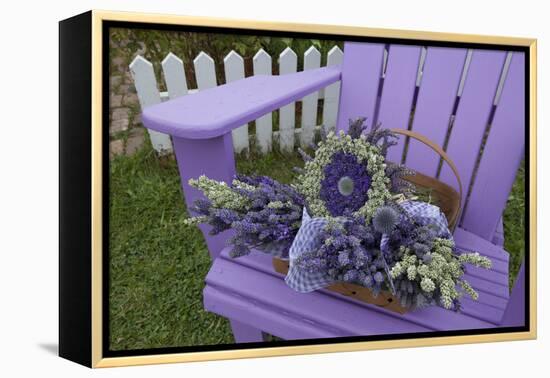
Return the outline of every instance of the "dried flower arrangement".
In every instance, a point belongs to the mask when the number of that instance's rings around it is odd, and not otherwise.
[[[403,308],[410,310],[437,304],[447,309],[460,310],[460,296],[466,293],[477,300],[477,293],[463,278],[466,263],[489,269],[492,261],[476,253],[459,252],[456,248],[444,214],[437,206],[419,200],[414,186],[404,178],[415,173],[404,166],[386,161],[386,153],[396,142],[397,136],[391,131],[375,125],[366,133],[365,118],[350,121],[348,133],[329,133],[314,147],[313,157],[300,150],[305,163],[292,185],[286,185],[264,176],[253,177],[238,176],[229,184],[212,180],[202,176],[195,180],[190,180],[190,184],[203,192],[206,198],[197,200],[191,210],[197,215],[187,220],[188,224],[206,223],[212,226],[211,233],[216,234],[229,229],[236,231],[228,241],[232,258],[246,255],[255,249],[289,261],[290,267],[285,279],[288,286],[299,292],[309,292],[340,282],[358,285],[371,291],[374,298],[382,292],[391,292]]]

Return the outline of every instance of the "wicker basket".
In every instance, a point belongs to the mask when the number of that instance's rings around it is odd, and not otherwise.
[[[326,287],[326,289],[358,300],[364,302],[372,304],[402,314],[407,312],[407,308],[401,306],[398,299],[393,296],[390,292],[384,291],[380,293],[377,297],[373,297],[371,290],[365,287],[359,285],[341,282],[338,282]],[[277,258],[273,258],[273,266],[275,271],[281,274],[286,275],[289,269],[289,261]]]
[[[415,139],[429,147],[437,153],[449,166],[455,175],[459,188],[459,192],[450,186],[432,177],[416,172],[416,175],[405,178],[418,187],[430,190],[435,201],[445,215],[448,221],[449,229],[453,230],[456,226],[461,203],[462,193],[462,184],[456,167],[452,161],[441,147],[421,135],[409,130],[393,129],[394,133]],[[405,307],[401,306],[400,301],[388,291],[381,292],[378,296],[374,297],[371,290],[361,285],[339,282],[326,287],[326,289],[354,299],[374,305],[400,314],[404,314],[409,310]],[[289,261],[277,258],[273,258],[273,266],[275,271],[281,274],[286,275],[289,269]]]
[[[428,139],[424,136],[410,130],[398,129],[392,129],[393,132],[416,140],[420,142],[436,152],[449,167],[455,176],[459,189],[458,193],[453,187],[437,179],[418,172],[413,176],[406,177],[406,179],[420,188],[432,190],[431,191],[436,203],[441,209],[446,216],[449,225],[449,229],[453,231],[457,223],[463,194],[462,183],[456,166],[444,150],[438,145]]]

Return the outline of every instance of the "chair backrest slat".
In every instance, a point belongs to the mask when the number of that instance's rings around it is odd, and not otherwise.
[[[348,130],[349,120],[365,115],[370,125],[376,115],[385,128],[407,128],[412,117],[412,129],[445,148],[458,168],[464,187],[463,210],[460,226],[491,242],[524,152],[525,126],[525,53],[513,53],[510,66],[506,51],[439,47],[427,46],[423,65],[423,48],[418,46],[390,45],[385,75],[381,81],[385,48],[383,44],[346,42],[344,52],[339,110],[337,129]],[[403,141],[389,151],[388,160],[400,162],[403,154],[407,166],[429,176],[437,177],[456,188],[455,178],[444,164],[439,174],[440,159],[420,143],[411,140],[405,150]],[[417,74],[421,68],[421,81],[417,83]],[[500,92],[500,103],[495,105]],[[502,80],[508,67],[507,78]]]
[[[390,45],[388,59],[381,97],[378,118],[384,128],[400,128],[405,129],[408,127],[413,99],[416,86],[416,81],[422,48],[418,46]],[[389,149],[387,160],[397,163],[401,162],[404,145],[404,138],[400,138],[397,145]]]
[[[375,108],[377,103],[378,91],[381,76],[384,48],[384,44],[372,44],[368,43],[346,42],[344,49],[344,58],[343,62],[341,92],[338,119],[337,130],[343,130],[347,131],[349,124],[349,120],[362,116],[368,117],[371,122],[375,113]]]
[[[476,176],[462,220],[462,227],[486,239],[492,237],[500,217],[505,206],[520,163],[524,155],[525,131],[525,54],[521,52],[514,52],[495,113]]]
[[[421,133],[437,144],[443,146],[456,98],[464,64],[466,59],[467,49],[428,47],[427,54],[419,90],[412,128],[416,132]],[[409,144],[405,162],[407,166],[432,177],[436,176],[439,161],[430,149],[421,143],[411,140]]]
[[[479,154],[481,145],[486,131],[495,95],[507,52],[501,51],[475,50],[473,54],[458,107],[447,147],[447,152],[452,158],[459,172],[464,190],[461,204],[465,204],[467,194]],[[445,165],[441,168],[440,180],[452,186],[457,187],[456,180],[449,166]]]

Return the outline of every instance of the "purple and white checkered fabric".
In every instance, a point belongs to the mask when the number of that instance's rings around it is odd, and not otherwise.
[[[311,218],[304,207],[303,211],[302,224],[290,248],[289,252],[290,266],[285,281],[291,288],[299,292],[307,293],[330,285],[334,281],[327,274],[320,272],[311,273],[300,270],[293,263],[295,259],[305,252],[313,251],[320,247],[321,241],[317,236],[326,224],[327,220],[323,218]]]
[[[324,272],[316,272],[312,273],[300,270],[293,264],[294,260],[304,253],[312,251],[320,247],[322,241],[317,236],[327,222],[325,218],[311,218],[304,207],[303,213],[302,224],[289,250],[290,267],[285,280],[288,286],[297,291],[305,293],[314,291],[330,285],[336,282]],[[405,201],[400,204],[405,211],[422,225],[433,224],[440,237],[451,237],[445,216],[438,207],[427,203],[415,201]],[[380,247],[383,251],[387,248],[388,240],[387,236],[383,234]]]
[[[431,225],[433,226],[439,237],[449,238],[452,237],[448,227],[447,219],[439,207],[424,202],[414,201],[405,201],[399,204],[406,212],[411,217],[422,226]]]

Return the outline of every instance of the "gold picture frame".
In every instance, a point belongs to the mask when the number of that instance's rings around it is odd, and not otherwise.
[[[91,279],[89,296],[91,313],[89,359],[80,360],[69,353],[63,353],[63,345],[60,346],[61,355],[94,368],[197,361],[306,354],[411,347],[535,339],[537,334],[536,259],[537,162],[536,158],[537,68],[537,39],[431,32],[331,25],[301,24],[169,15],[119,12],[94,10],[86,14],[89,19],[90,33],[91,102],[89,106],[91,118],[91,159],[90,182],[91,186],[90,213],[91,218],[89,274]],[[529,327],[528,331],[501,333],[433,337],[307,345],[264,347],[249,349],[240,349],[116,357],[105,357],[103,351],[103,321],[104,301],[103,270],[103,226],[104,196],[103,170],[106,145],[103,138],[103,114],[105,103],[105,76],[103,58],[105,39],[103,24],[110,21],[146,24],[183,25],[273,31],[317,33],[342,36],[393,38],[408,40],[420,40],[479,44],[521,46],[528,50],[529,116],[529,178],[529,229],[526,238],[529,242],[529,279]],[[61,311],[67,311],[67,307],[60,303]],[[61,289],[68,281],[61,280]],[[59,321],[65,320],[73,315],[69,314]]]

